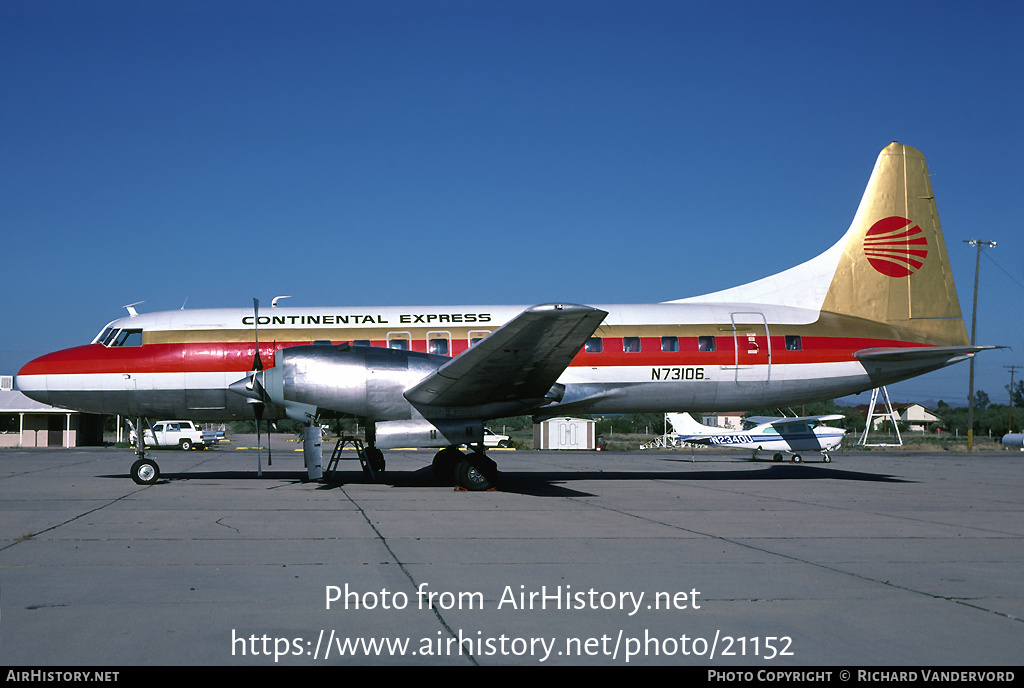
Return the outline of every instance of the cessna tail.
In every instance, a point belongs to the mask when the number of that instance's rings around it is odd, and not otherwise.
[[[698,297],[641,305],[579,305],[347,308],[209,309],[130,315],[109,323],[91,344],[44,355],[26,364],[16,378],[21,391],[40,402],[90,412],[138,417],[207,420],[356,417],[366,426],[367,456],[383,468],[382,449],[404,446],[441,447],[433,463],[437,472],[472,490],[491,485],[496,467],[483,453],[483,425],[488,419],[523,414],[545,417],[567,414],[729,410],[771,407],[835,398],[916,376],[971,357],[985,347],[971,346],[964,326],[925,162],[919,151],[895,142],[882,150],[849,230],[831,249],[799,266],[746,285]],[[467,454],[457,448],[465,443],[477,449]]]

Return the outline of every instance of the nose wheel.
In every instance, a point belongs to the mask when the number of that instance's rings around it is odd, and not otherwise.
[[[130,475],[133,481],[139,485],[148,485],[155,484],[159,478],[160,474],[159,466],[156,462],[145,455],[145,443],[142,417],[138,417],[133,427],[131,420],[126,421],[134,433],[135,451],[138,458],[132,465]]]
[[[159,478],[160,472],[158,465],[154,460],[147,458],[141,458],[134,462],[131,468],[131,478],[136,484],[143,485],[150,485],[156,483]]]

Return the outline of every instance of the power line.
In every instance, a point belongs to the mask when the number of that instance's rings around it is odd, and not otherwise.
[[[1015,278],[1004,268],[992,258],[990,254],[986,253],[985,257],[993,263],[998,268],[1012,281],[1018,286],[1024,289],[1024,285]]]

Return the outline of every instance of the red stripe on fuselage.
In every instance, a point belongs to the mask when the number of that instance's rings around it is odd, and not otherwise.
[[[41,356],[23,366],[18,375],[131,373],[236,372],[251,370],[255,348],[252,343],[153,343],[136,347],[106,347],[98,343],[66,349]],[[642,337],[639,352],[623,352],[622,337],[603,337],[603,352],[597,353],[579,352],[570,367],[735,365],[736,361],[734,338],[718,337],[716,351],[699,351],[696,337],[679,338],[679,352],[662,352],[660,337]],[[801,351],[786,350],[784,337],[771,337],[771,362],[776,365],[840,362],[854,360],[853,353],[865,348],[922,346],[915,342],[846,337],[819,337],[803,336]],[[274,354],[280,349],[312,342],[276,342],[260,345],[260,356],[265,368],[274,366]],[[747,337],[738,340],[741,358],[749,353]],[[412,340],[411,345],[414,351],[426,351],[426,340]],[[453,355],[457,355],[469,347],[457,341],[452,341]],[[766,346],[765,337],[754,338],[760,348]],[[373,341],[376,346],[385,346],[385,341]]]

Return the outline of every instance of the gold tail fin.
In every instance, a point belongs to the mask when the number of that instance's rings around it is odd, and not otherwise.
[[[942,234],[925,159],[917,149],[894,142],[881,152],[852,224],[843,241],[842,253],[821,310],[888,324],[906,334],[908,339],[935,345],[962,346],[969,343]]]

